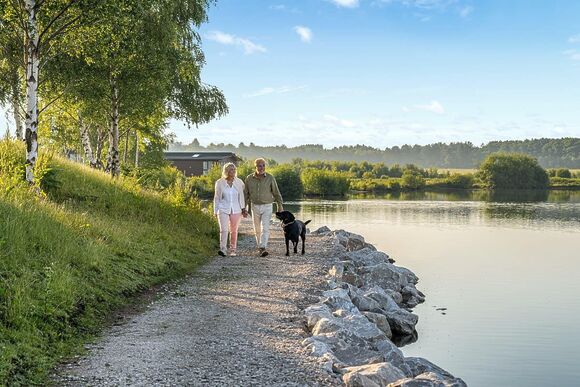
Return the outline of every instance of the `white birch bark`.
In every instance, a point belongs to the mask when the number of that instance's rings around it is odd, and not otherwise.
[[[85,157],[89,162],[90,167],[97,168],[97,164],[92,148],[89,135],[89,127],[85,124],[80,115],[79,116],[79,125],[81,140],[84,149]]]
[[[99,169],[103,169],[103,164],[101,160],[102,153],[104,141],[106,133],[100,127],[97,127],[97,140],[95,154],[96,164],[96,168]]]
[[[138,168],[139,166],[139,139],[137,129],[135,132],[135,168]]]
[[[118,89],[114,80],[111,80],[111,90],[112,94],[111,99],[111,116],[110,137],[109,152],[107,160],[107,166],[106,171],[110,173],[112,177],[118,176],[120,171],[119,164],[119,118]]]
[[[20,112],[20,89],[18,83],[18,76],[16,73],[12,82],[12,104],[13,116],[15,124],[15,135],[18,140],[23,140],[23,133],[22,122]]]
[[[26,158],[26,180],[30,183],[34,182],[34,169],[38,155],[37,128],[38,130],[38,97],[37,93],[39,77],[39,39],[38,28],[36,18],[36,0],[25,0],[25,9],[28,17],[27,24],[27,42],[26,52],[27,56],[26,79],[26,116],[25,120],[26,130],[27,160]]]

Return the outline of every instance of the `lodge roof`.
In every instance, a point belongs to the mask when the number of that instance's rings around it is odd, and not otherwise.
[[[239,158],[232,152],[164,152],[165,159],[170,160],[193,160],[214,161],[218,161],[230,157]]]

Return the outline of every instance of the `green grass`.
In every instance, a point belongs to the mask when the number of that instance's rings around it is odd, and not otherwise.
[[[21,172],[12,158],[23,155],[19,143],[0,146],[0,385],[26,385],[43,383],[49,370],[60,359],[79,351],[82,343],[98,332],[107,315],[115,308],[128,302],[132,296],[153,285],[189,272],[206,259],[217,246],[217,227],[214,221],[202,211],[198,203],[177,194],[163,195],[142,190],[134,181],[122,178],[114,181],[104,174],[59,158],[47,161],[44,182],[45,193],[41,194],[22,183]],[[18,152],[6,151],[10,148],[18,148]]]

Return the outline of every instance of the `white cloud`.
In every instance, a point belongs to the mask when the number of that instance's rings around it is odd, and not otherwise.
[[[468,5],[461,8],[460,8],[458,12],[461,17],[464,18],[468,17],[474,10],[474,8],[473,7]]]
[[[262,96],[272,94],[283,94],[296,91],[302,90],[307,88],[306,84],[299,86],[292,86],[270,87],[265,87],[255,92],[249,93],[244,95],[245,98],[250,98]]]
[[[571,60],[576,61],[580,61],[580,52],[574,49],[571,49],[563,51],[563,54],[569,57]]]
[[[299,35],[301,40],[306,43],[310,43],[312,39],[312,32],[310,28],[303,26],[295,26],[294,28],[295,32]]]
[[[231,45],[242,48],[247,55],[252,54],[258,52],[265,52],[268,50],[266,48],[253,42],[248,39],[239,37],[219,31],[210,31],[206,36],[207,39],[226,45]]]
[[[335,116],[328,114],[324,114],[323,117],[324,121],[331,124],[331,125],[348,128],[354,127],[355,123],[349,120],[341,119]]]
[[[568,38],[568,42],[571,43],[580,43],[580,34],[578,34],[573,36],[572,36]]]
[[[355,8],[359,6],[359,0],[329,0],[337,6],[340,7],[351,8]]]
[[[429,103],[430,104],[424,105],[416,105],[415,107],[418,109],[431,112],[437,114],[442,114],[446,113],[444,108],[438,101],[434,100]]]

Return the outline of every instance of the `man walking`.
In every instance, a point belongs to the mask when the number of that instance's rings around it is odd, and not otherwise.
[[[245,184],[244,193],[247,207],[251,210],[253,221],[256,240],[259,250],[259,256],[264,257],[268,255],[267,246],[268,242],[270,221],[273,210],[272,205],[275,200],[278,211],[283,211],[283,201],[278,186],[274,177],[270,174],[266,174],[266,161],[262,158],[255,159],[255,172],[249,175],[245,180]],[[245,215],[248,211],[244,207],[243,214]]]

